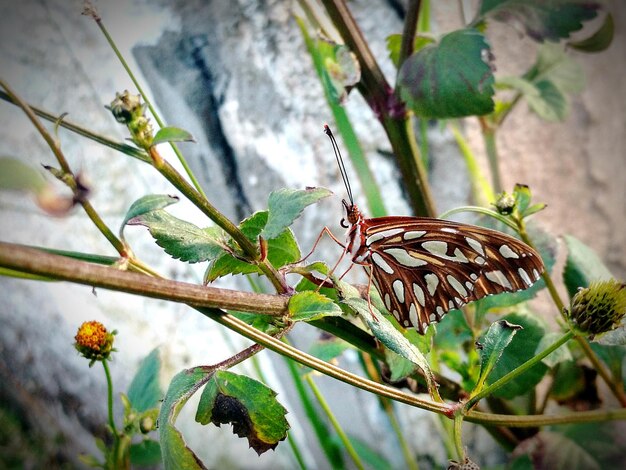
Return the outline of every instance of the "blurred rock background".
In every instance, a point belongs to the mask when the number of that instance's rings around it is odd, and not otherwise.
[[[106,25],[169,125],[186,128],[199,142],[180,146],[211,200],[227,215],[236,221],[265,206],[269,192],[282,187],[327,186],[337,195],[309,209],[293,228],[305,252],[325,224],[340,234],[342,185],[322,125],[333,122],[293,15],[293,1],[202,1],[116,0],[97,4]],[[2,403],[0,428],[18,431],[2,437],[24,468],[75,462],[79,452],[97,453],[92,436],[103,436],[106,410],[104,374],[77,356],[71,344],[77,327],[84,321],[95,319],[120,332],[116,338],[117,355],[112,367],[117,392],[125,391],[141,358],[160,345],[165,362],[164,383],[182,367],[216,363],[248,344],[186,307],[98,290],[96,296],[88,287],[0,278],[0,399]],[[594,55],[572,54],[584,69],[588,86],[572,103],[570,115],[564,123],[545,123],[521,105],[509,118],[499,136],[504,184],[509,189],[517,182],[529,184],[536,199],[549,205],[539,220],[555,234],[573,234],[598,251],[617,277],[626,278],[626,139],[624,33],[625,9],[615,1],[616,38],[609,51]],[[117,91],[135,90],[93,21],[81,15],[82,2],[75,0],[28,0],[0,3],[0,74],[28,102],[56,114],[69,113],[68,119],[120,141],[127,136],[105,108]],[[72,167],[87,174],[94,188],[93,203],[111,227],[117,229],[130,203],[144,194],[173,192],[150,167],[62,130],[58,134]],[[0,196],[0,240],[109,255],[116,254],[79,210],[64,219],[45,217],[27,197],[4,192]],[[290,468],[294,465],[286,444],[259,458],[226,428],[202,427],[193,423],[193,406],[187,406],[180,419],[184,437],[211,468],[242,468],[242,455],[257,468]],[[371,444],[400,466],[399,451],[385,442],[387,427],[374,398],[321,376],[318,380],[347,431]],[[346,106],[384,193],[389,213],[408,214],[383,131],[361,98],[355,92]],[[451,136],[434,125],[431,130],[432,188],[440,211],[466,203],[470,190],[463,161]],[[395,75],[385,49],[385,36],[401,32],[404,1],[354,0],[349,6],[389,79]],[[0,155],[18,157],[34,166],[54,163],[52,154],[19,109],[0,101]],[[283,369],[282,360],[270,352],[259,356],[270,383],[290,412],[288,419],[312,469],[324,465]],[[489,29],[499,74],[524,71],[534,59],[536,45],[505,25],[494,24]],[[132,227],[126,233],[136,253],[171,278],[201,282],[204,266],[188,266],[164,257],[145,229]],[[433,416],[403,407],[401,415],[414,449],[443,465],[446,454],[432,431]],[[440,33],[459,27],[462,21],[458,2],[433,2],[434,32]],[[471,442],[487,463],[500,461],[486,433],[475,430]],[[208,222],[189,204],[182,202],[172,207],[173,214],[202,226]],[[477,155],[484,155],[476,121],[469,119],[465,128]],[[311,328],[301,327],[295,344],[303,347],[318,334]],[[327,261],[337,259],[338,249],[327,244],[317,255]],[[218,281],[220,286],[249,289],[245,280],[234,278]],[[342,365],[359,371],[356,359],[348,354]],[[361,193],[353,179],[354,193]],[[253,373],[245,364],[240,370]]]

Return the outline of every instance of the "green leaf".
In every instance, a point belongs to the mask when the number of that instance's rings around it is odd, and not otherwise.
[[[180,411],[189,398],[203,385],[212,374],[201,367],[181,371],[172,380],[164,398],[159,415],[159,438],[165,470],[190,469],[202,469],[206,468],[193,452],[187,447],[181,434],[174,425]]]
[[[488,114],[494,110],[493,91],[494,78],[491,67],[486,61],[491,56],[490,48],[483,35],[474,29],[465,29],[450,33],[442,37],[439,44],[426,46],[406,60],[399,71],[398,82],[401,91],[401,95],[417,116],[427,118],[446,118]]]
[[[422,353],[413,345],[376,309],[368,304],[364,299],[356,297],[344,298],[343,303],[347,305],[357,313],[365,322],[372,332],[374,336],[380,340],[385,346],[395,353],[410,361],[420,367],[426,378],[429,390],[433,393],[436,391],[436,387],[434,377],[426,359]]]
[[[269,215],[265,226],[260,235],[265,239],[270,240],[277,237],[298,218],[304,209],[308,206],[332,194],[328,189],[322,188],[311,188],[305,190],[283,189],[277,190],[270,193],[268,204]]]
[[[155,210],[132,218],[126,224],[131,225],[142,225],[147,227],[158,245],[167,253],[174,258],[185,262],[194,263],[214,260],[224,253],[226,247],[222,237],[222,231],[216,227],[211,227],[202,229],[193,224],[174,217],[164,210]]]
[[[573,32],[582,28],[582,23],[595,17],[600,4],[596,2],[585,0],[483,0],[479,10],[479,18],[490,17],[498,21],[510,23],[515,26],[520,25],[525,31],[528,36],[537,41],[542,42],[546,40],[555,41],[568,37]]]
[[[572,298],[580,287],[588,287],[591,281],[612,279],[612,275],[600,258],[591,248],[573,236],[567,235],[564,238],[568,253],[564,270],[563,275],[564,282],[570,296]]]
[[[160,463],[162,459],[160,446],[159,442],[150,439],[146,439],[138,443],[131,444],[130,449],[130,461],[134,468],[136,466],[141,467],[157,467]]]
[[[351,349],[351,345],[347,342],[334,336],[324,335],[322,338],[314,342],[308,352],[312,355],[326,362],[329,362],[338,357],[347,349]]]
[[[290,299],[288,304],[288,308],[290,316],[290,320],[295,321],[307,321],[316,320],[326,316],[339,316],[343,313],[340,307],[329,298],[319,293],[312,291],[307,291],[294,294]]]
[[[514,187],[513,193],[515,198],[516,203],[516,207],[519,212],[523,214],[526,210],[532,198],[532,194],[530,188],[526,185],[517,183]]]
[[[583,40],[577,41],[569,41],[567,46],[582,52],[592,53],[604,51],[611,45],[614,35],[614,22],[612,14],[608,12],[601,27],[591,36]]]
[[[481,365],[479,383],[483,384],[490,373],[517,332],[523,328],[519,325],[513,324],[505,320],[500,320],[492,324],[485,335],[480,341],[479,353],[481,361]]]
[[[492,383],[533,357],[541,340],[545,333],[544,327],[538,318],[527,314],[513,313],[502,318],[510,323],[522,326],[523,330],[518,331],[502,354],[499,361],[495,364],[487,381]],[[546,373],[548,369],[543,363],[538,363],[523,374],[510,381],[494,392],[494,395],[502,398],[509,399],[525,394],[536,386]]]
[[[30,166],[17,159],[9,157],[0,157],[0,190],[23,190],[38,193],[46,187],[46,181],[41,173]]]
[[[196,142],[193,136],[186,130],[174,127],[162,127],[156,134],[152,142],[152,146],[167,142]]]
[[[575,94],[581,92],[584,88],[585,84],[584,73],[581,66],[570,57],[562,46],[558,44],[545,43],[539,47],[536,61],[532,68],[524,75],[524,78],[531,81],[535,84],[542,81],[550,81],[564,94]]]
[[[393,63],[397,68],[399,64],[399,60],[400,50],[402,39],[402,34],[392,34],[387,37],[386,40],[387,49],[389,53],[389,56]],[[432,37],[421,35],[416,35],[414,39],[413,48],[414,53],[420,50],[427,45],[436,42]]]
[[[150,194],[142,197],[135,201],[129,208],[120,227],[119,233],[121,238],[124,238],[123,232],[126,225],[131,219],[145,214],[149,212],[161,209],[178,202],[179,200],[178,196],[163,194]]]
[[[552,388],[550,390],[550,397],[551,397],[559,402],[564,402],[571,399],[584,390],[585,386],[585,381],[583,369],[577,365],[575,361],[569,360],[560,363],[558,368],[554,376]]]
[[[267,245],[267,258],[275,268],[279,268],[287,264],[293,263],[299,260],[301,256],[299,248],[292,231],[288,227],[277,237],[268,240]],[[211,282],[220,277],[230,274],[249,274],[261,272],[258,266],[254,264],[247,263],[227,253],[225,253],[214,261],[209,267],[205,274],[205,282]],[[254,243],[256,243],[260,235],[268,220],[268,211],[259,211],[243,221],[239,226],[244,235]]]
[[[205,425],[210,422],[216,425],[231,423],[233,427],[233,432],[240,437],[246,437],[251,447],[260,455],[268,450],[275,448],[279,442],[286,438],[289,425],[285,417],[287,411],[276,399],[276,393],[265,385],[255,380],[245,376],[222,370],[218,370],[209,381],[202,394],[196,415],[196,421]]]
[[[162,397],[162,393],[159,382],[159,376],[161,364],[158,349],[154,349],[147,357],[143,359],[128,389],[128,398],[136,411],[142,412],[152,408],[158,407],[159,401]]]
[[[563,345],[551,353],[542,360],[543,363],[550,368],[565,361],[570,361],[573,359],[569,348]],[[535,353],[536,356],[553,344],[562,337],[562,334],[557,332],[548,332],[541,339]]]
[[[568,110],[568,104],[565,97],[551,81],[543,80],[533,83],[521,77],[504,77],[498,80],[498,85],[513,88],[520,92],[527,102],[532,111],[544,120],[552,122],[565,120]]]
[[[320,63],[322,64],[321,71],[321,77],[328,89],[332,101],[336,103],[343,103],[347,97],[349,90],[358,83],[361,77],[361,73],[360,66],[356,57],[346,45],[339,44],[327,39],[319,37],[316,42],[317,50],[319,54]]]

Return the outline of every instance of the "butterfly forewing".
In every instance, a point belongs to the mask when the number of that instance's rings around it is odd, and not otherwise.
[[[526,289],[538,280],[544,268],[540,256],[531,248],[519,240],[500,232],[480,227],[437,219],[410,217],[382,217],[360,220],[362,241],[359,252],[353,259],[362,258],[371,267],[373,280],[387,308],[404,327],[414,326],[423,335],[430,323],[439,321],[446,312],[489,295]]]

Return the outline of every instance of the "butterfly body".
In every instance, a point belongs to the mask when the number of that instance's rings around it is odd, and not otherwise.
[[[526,289],[539,279],[544,269],[542,261],[537,252],[518,239],[497,231],[481,227],[433,218],[400,216],[365,218],[356,205],[343,201],[346,215],[342,223],[347,229],[346,252],[351,255],[353,263],[362,265],[369,269],[373,281],[386,307],[403,327],[415,327],[419,333],[424,334],[430,323],[437,322],[449,311],[489,295]]]

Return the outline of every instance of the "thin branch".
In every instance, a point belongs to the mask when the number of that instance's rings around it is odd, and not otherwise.
[[[232,309],[255,313],[274,315],[286,315],[288,298],[283,296],[242,292],[156,278],[81,261],[10,243],[0,242],[0,265],[19,271],[46,276],[52,279],[67,281],[177,302],[186,303],[193,306]]]
[[[404,62],[413,52],[413,46],[417,29],[419,14],[420,12],[421,0],[409,0],[403,28],[402,39],[399,53],[398,70]]]

